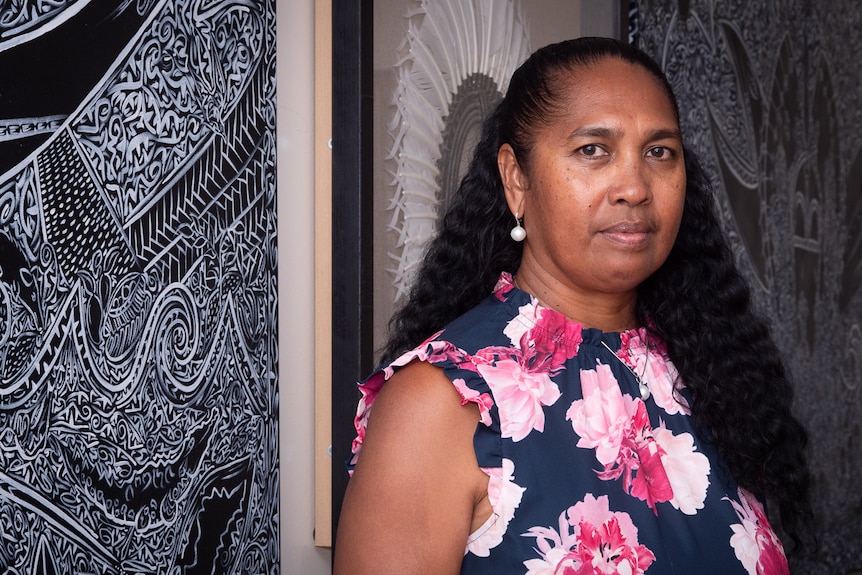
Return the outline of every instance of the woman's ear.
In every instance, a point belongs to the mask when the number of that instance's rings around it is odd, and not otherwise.
[[[512,147],[507,143],[502,145],[498,151],[498,167],[505,193],[507,203],[511,212],[521,218],[523,215],[524,194],[527,188],[527,183],[526,176],[521,169]]]

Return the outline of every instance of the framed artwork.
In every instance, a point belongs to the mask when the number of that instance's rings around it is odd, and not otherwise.
[[[385,340],[389,317],[406,296],[413,273],[469,161],[484,118],[501,99],[511,74],[536,48],[563,39],[587,35],[625,37],[628,33],[628,1],[516,0],[379,0],[375,1],[334,3],[332,14],[333,51],[332,162],[332,313],[331,382],[332,526],[334,533],[348,477],[345,468],[354,434],[353,421],[358,395],[355,383],[372,370]]]
[[[279,496],[275,143],[275,0],[222,0],[54,1],[0,2],[0,573],[274,573],[279,571]]]
[[[854,0],[812,4],[804,0],[735,2],[726,0],[682,2],[639,0],[640,47],[655,57],[666,70],[682,110],[682,130],[689,150],[695,151],[714,180],[719,214],[759,308],[771,320],[773,337],[782,351],[794,385],[794,410],[809,432],[809,460],[816,486],[812,500],[821,548],[815,553],[791,556],[791,573],[859,573],[862,569],[862,462],[857,441],[862,403],[862,186],[862,91],[862,62],[846,55],[862,51],[862,37],[856,32],[862,11]]]

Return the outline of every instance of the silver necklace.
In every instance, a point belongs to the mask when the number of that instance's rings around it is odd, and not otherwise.
[[[650,398],[651,393],[643,378],[648,365],[649,357],[649,349],[647,344],[646,348],[645,363],[642,374],[639,375],[626,363],[603,341],[600,342],[634,377],[637,383],[642,400],[646,401]]]

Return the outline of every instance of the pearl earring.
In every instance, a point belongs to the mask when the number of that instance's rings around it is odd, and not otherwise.
[[[510,236],[513,240],[517,242],[521,242],[525,239],[526,235],[526,231],[521,225],[521,224],[517,210],[515,216],[516,222],[516,226],[512,228],[510,232]]]

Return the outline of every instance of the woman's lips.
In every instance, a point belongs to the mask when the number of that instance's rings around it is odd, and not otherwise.
[[[652,232],[652,227],[645,222],[637,221],[632,222],[621,222],[610,226],[601,230],[601,234],[608,239],[617,243],[629,246],[635,246],[640,245],[646,242]]]

